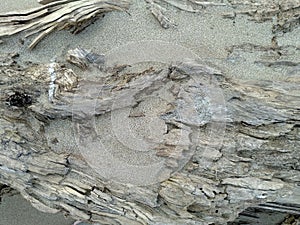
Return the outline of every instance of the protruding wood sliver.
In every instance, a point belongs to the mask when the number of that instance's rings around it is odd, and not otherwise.
[[[101,16],[102,13],[110,12],[116,10],[122,11],[127,9],[129,5],[129,0],[71,0],[50,1],[45,0],[40,2],[46,4],[38,8],[17,12],[4,13],[0,15],[0,37],[11,36],[21,32],[30,33],[30,35],[38,34],[39,35],[28,48],[32,48],[38,44],[38,42],[53,31],[63,29],[71,29],[75,33],[82,31],[87,26],[91,24],[87,21],[93,21]]]

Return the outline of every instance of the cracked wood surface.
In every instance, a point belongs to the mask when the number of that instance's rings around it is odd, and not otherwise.
[[[166,142],[156,149],[158,156],[172,159],[169,166],[186,165],[168,179],[153,185],[144,187],[116,183],[101,178],[86,161],[86,157],[71,142],[74,121],[85,120],[87,116],[94,116],[102,122],[101,118],[111,113],[112,102],[124,101],[120,94],[135,92],[139,102],[145,100],[141,94],[141,88],[136,88],[135,81],[144,88],[149,88],[163,83],[183,87],[191,81],[190,73],[196,68],[187,63],[177,64],[164,68],[148,68],[142,71],[128,73],[125,66],[107,71],[108,76],[97,81],[86,79],[58,63],[44,65],[40,64],[18,65],[16,55],[1,55],[0,82],[0,95],[1,103],[0,126],[1,145],[0,154],[0,183],[4,183],[16,189],[39,210],[53,213],[61,211],[75,218],[93,221],[104,224],[223,224],[237,217],[238,213],[250,206],[274,207],[270,202],[299,203],[300,192],[299,187],[300,176],[299,159],[299,110],[300,103],[299,82],[299,47],[297,43],[287,44],[285,37],[299,28],[299,1],[274,1],[270,0],[252,1],[210,1],[146,0],[150,11],[149,21],[152,13],[164,28],[176,29],[178,10],[207,15],[220,15],[225,21],[232,20],[234,24],[244,18],[260,30],[258,24],[269,24],[270,36],[270,45],[261,45],[252,40],[219,45],[228,52],[223,60],[232,63],[222,72],[202,63],[202,77],[209,79],[214,76],[224,96],[226,111],[223,118],[227,128],[213,137],[208,128],[209,120],[204,116],[203,124],[197,124],[201,129],[187,130],[198,122],[188,118],[178,121],[173,117],[164,117],[169,135],[162,136]],[[200,141],[189,143],[194,147],[198,145],[188,163],[184,164],[179,158],[175,162],[171,156],[175,149],[165,144],[173,142],[183,128],[188,131],[191,137],[201,137]],[[242,72],[247,73],[252,70],[267,74],[281,74],[280,78],[275,80],[263,80],[265,76],[260,76],[260,81],[249,81],[230,79],[226,76],[238,67],[246,69]],[[32,103],[23,107],[13,107],[8,105],[10,99],[18,90],[31,98]],[[98,98],[99,90],[105,82],[110,87],[103,93],[107,98],[98,101],[99,107],[94,111],[93,100]],[[54,68],[57,78],[50,92],[51,72],[48,67]],[[29,14],[29,24],[37,18],[45,22],[44,17],[39,17],[43,10],[36,14]],[[129,114],[133,118],[144,117],[136,108]],[[41,7],[45,9],[55,5],[55,1],[41,1],[41,3],[54,2]],[[2,25],[12,17],[6,15],[1,17]],[[62,3],[60,10],[65,11],[64,4],[70,1],[57,1]],[[126,106],[131,107],[136,106],[135,102],[129,102]],[[223,144],[219,145],[218,136],[223,137]],[[86,61],[78,65],[86,68]],[[171,92],[175,102],[177,98],[175,94]],[[211,62],[217,62],[217,58],[212,58]],[[176,11],[169,17],[169,11]],[[96,132],[88,127],[86,131]],[[25,95],[16,95],[17,99]],[[151,77],[146,82],[144,77]]]
[[[1,57],[1,104],[0,124],[1,128],[0,173],[0,182],[15,188],[39,210],[52,213],[61,211],[75,218],[106,224],[222,224],[237,217],[238,213],[251,206],[287,198],[296,193],[300,178],[299,152],[300,146],[300,102],[299,77],[288,78],[283,81],[245,81],[229,79],[220,71],[210,66],[193,61],[181,62],[162,68],[153,67],[137,72],[128,72],[125,67],[105,70],[105,76],[97,82],[81,77],[69,69],[59,64],[54,65],[58,80],[53,100],[49,102],[49,79],[51,72],[48,65],[34,65],[20,66],[15,60],[17,55],[11,54]],[[137,102],[147,101],[143,93],[155,92],[162,86],[173,94],[173,102],[184,100],[182,104],[175,104],[170,113],[169,108],[163,109],[162,113],[168,112],[164,118],[164,124],[174,125],[168,128],[170,134],[179,130],[189,132],[189,138],[185,147],[194,148],[193,155],[183,168],[173,173],[170,178],[152,185],[140,186],[119,183],[101,178],[90,166],[78,151],[64,147],[60,142],[60,133],[75,121],[84,121],[91,116],[100,119],[111,112],[113,102],[119,103],[119,108],[125,107],[134,108]],[[198,120],[191,114],[185,115],[183,110],[179,119],[175,116],[195,93],[192,87],[196,85],[192,77],[196,74],[203,82],[215,78],[222,91],[226,107],[224,121],[226,125],[222,145],[218,144],[218,136],[214,138],[208,129],[211,119]],[[162,149],[157,154],[171,160],[170,167],[174,166],[174,160],[180,162],[180,155],[172,155],[175,136],[165,135]],[[17,107],[10,105],[9,99],[16,91],[23,92],[32,98],[32,102],[29,106]],[[98,91],[103,85],[108,88],[100,98],[95,110],[91,111],[90,99],[99,98]],[[56,130],[56,136],[49,139],[50,126],[57,122],[62,123],[62,130]],[[123,104],[121,96],[128,93],[134,93],[133,101]],[[202,91],[201,84],[197,90]]]
[[[22,12],[13,12],[2,14],[0,16],[0,36],[10,36],[25,31],[27,37],[38,34],[29,46],[30,49],[34,48],[38,43],[42,39],[50,33],[57,30],[68,29],[75,34],[80,32],[100,17],[104,15],[104,13],[116,10],[124,10],[128,8],[129,2],[125,0],[111,0],[107,1],[103,0],[71,0],[53,1],[38,1],[44,6]]]

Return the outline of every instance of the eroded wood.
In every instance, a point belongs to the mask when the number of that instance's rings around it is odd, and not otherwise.
[[[36,207],[47,212],[63,211],[75,218],[111,224],[195,224],[224,223],[233,219],[247,207],[276,200],[280,197],[292,195],[300,179],[299,159],[300,139],[300,102],[299,77],[282,81],[243,81],[229,79],[219,70],[205,64],[192,61],[180,62],[170,65],[165,69],[152,67],[138,72],[129,72],[125,69],[119,70],[108,69],[103,71],[107,75],[97,81],[85,79],[78,74],[72,74],[77,78],[71,86],[66,86],[63,79],[71,70],[60,65],[32,65],[22,69],[14,59],[14,54],[1,58],[1,109],[0,120],[1,132],[0,171],[0,182],[15,188]],[[174,141],[178,139],[178,130],[186,131],[192,139],[182,139],[182,150],[189,146],[196,147],[188,163],[180,170],[164,181],[145,187],[119,183],[102,179],[87,163],[83,155],[73,149],[59,148],[55,152],[52,146],[62,144],[47,138],[48,127],[59,120],[65,126],[75,121],[85,121],[89,117],[100,118],[111,112],[113,102],[119,102],[118,107],[135,107],[137,102],[147,101],[143,94],[145,89],[154,90],[163,83],[167,87],[175,86],[172,93],[175,103],[179,98],[183,100],[181,107],[192,97],[194,92],[184,92],[196,84],[192,78],[196,74],[204,81],[213,77],[222,91],[226,107],[224,121],[225,127],[222,144],[218,143],[222,133],[211,134],[208,129],[211,124],[209,119],[199,120],[194,118],[192,113],[185,117],[184,110],[180,119],[173,116],[181,110],[180,105],[173,108],[164,118],[170,133],[163,136],[166,142],[162,142],[158,154],[169,159],[169,167],[176,166],[182,157],[178,153],[174,154]],[[8,99],[17,89],[31,96],[33,100],[31,106],[15,107],[8,104]],[[62,82],[57,84],[57,90],[54,100],[49,102],[49,83],[51,74],[52,67]],[[121,102],[125,93],[135,93],[133,102]],[[99,89],[104,85],[108,88],[99,96]],[[99,98],[97,107],[91,104],[95,98]],[[133,117],[139,117],[138,111],[133,111]]]
[[[22,32],[27,32],[27,37],[35,34],[39,35],[34,39],[29,47],[31,49],[35,47],[45,36],[54,31],[57,30],[67,29],[76,34],[81,31],[103,15],[103,13],[110,12],[116,10],[122,11],[128,9],[129,3],[127,0],[112,0],[108,1],[102,0],[94,0],[90,1],[84,0],[64,0],[60,1],[42,1],[44,5],[34,9],[30,9],[25,11],[4,13],[0,15],[0,37],[10,36]]]

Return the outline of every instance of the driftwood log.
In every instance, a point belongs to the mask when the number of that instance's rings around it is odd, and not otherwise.
[[[81,49],[69,51],[68,60],[86,71],[76,74],[70,69],[60,63],[19,65],[16,54],[0,55],[0,182],[17,190],[38,209],[49,213],[62,212],[75,218],[106,224],[224,224],[235,219],[240,212],[249,207],[276,210],[299,215],[300,177],[300,112],[299,46],[279,45],[277,41],[278,37],[299,27],[300,1],[275,1],[271,0],[251,1],[238,0],[214,1],[146,0],[149,9],[164,29],[176,26],[176,18],[167,18],[169,6],[192,13],[203,12],[205,8],[224,7],[223,18],[235,21],[239,15],[247,15],[249,19],[257,22],[274,21],[270,31],[273,35],[270,47],[247,43],[228,46],[228,60],[235,61],[249,56],[256,59],[254,64],[273,70],[287,70],[289,75],[279,81],[246,81],[230,79],[225,72],[203,62],[193,61],[183,61],[168,65],[118,65],[106,68],[103,55],[95,55]],[[79,32],[106,12],[127,9],[129,1],[123,0],[40,0],[42,7],[21,13],[8,13],[0,16],[0,37],[6,37],[23,31],[26,37],[37,34],[29,48],[34,47],[44,36],[55,30],[68,29],[75,33]],[[142,139],[148,151],[144,153],[127,141],[132,139],[129,133]],[[148,169],[153,159],[164,162],[161,167]],[[115,160],[111,162],[107,156],[112,152]],[[133,175],[126,177],[122,171],[126,174],[129,168]],[[90,69],[92,63],[97,69]],[[124,121],[130,122],[130,128]]]
[[[34,48],[39,42],[42,39],[48,34],[58,30],[67,29],[75,34],[80,32],[96,20],[104,15],[104,13],[116,10],[126,10],[130,3],[126,0],[53,0],[39,1],[40,3],[45,5],[32,9],[21,12],[11,12],[0,15],[0,36],[3,37],[10,36],[24,31],[26,33],[25,37],[29,37],[33,35],[38,34],[29,46],[30,49]]]
[[[1,56],[0,88],[0,127],[0,182],[17,190],[38,209],[52,213],[62,211],[74,218],[107,224],[223,224],[236,218],[239,213],[248,207],[291,197],[299,192],[300,170],[300,92],[299,88],[300,80],[298,76],[292,76],[283,81],[243,81],[230,79],[221,71],[211,66],[194,61],[177,62],[171,65],[158,65],[139,67],[125,65],[108,68],[98,67],[102,77],[88,77],[86,72],[78,75],[64,66],[54,62],[48,65],[29,64],[21,67],[15,60],[16,54]],[[163,170],[169,172],[166,176],[160,177],[158,172],[154,180],[144,180],[137,172],[126,180],[118,177],[118,165],[111,165],[117,171],[112,174],[106,174],[107,166],[100,172],[90,156],[95,153],[90,149],[100,149],[99,139],[108,146],[118,138],[106,138],[108,128],[118,136],[118,130],[105,125],[113,115],[123,115],[122,120],[141,119],[147,118],[147,111],[160,120],[155,126],[159,135],[151,138],[146,142],[156,145],[148,151],[165,162]],[[115,158],[123,159],[126,164],[139,152],[128,154],[129,159],[121,153],[127,149],[122,146],[120,151],[115,152]],[[89,55],[90,61],[99,63],[99,55]],[[168,96],[158,103],[150,99],[156,96]],[[72,146],[72,131],[77,135],[78,141]],[[113,114],[124,109],[128,110],[128,114]],[[154,110],[145,108],[148,104],[154,104]],[[218,91],[212,95],[208,93],[213,90]],[[142,170],[144,165],[136,164]],[[103,155],[96,159],[101,162]],[[122,127],[116,127],[126,133]]]

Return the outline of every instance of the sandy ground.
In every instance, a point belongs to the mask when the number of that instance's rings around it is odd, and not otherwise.
[[[253,64],[254,59],[250,54],[245,61],[226,61],[227,53],[226,46],[237,45],[245,43],[251,43],[265,46],[271,44],[272,33],[270,31],[271,22],[259,23],[249,22],[247,18],[241,16],[234,25],[232,21],[223,19],[219,16],[220,12],[218,9],[211,9],[211,12],[198,14],[185,13],[175,10],[169,10],[170,18],[174,19],[177,24],[176,28],[166,30],[162,29],[156,21],[145,8],[145,3],[140,0],[136,0],[129,10],[130,14],[115,12],[108,14],[100,21],[98,21],[79,34],[75,36],[65,31],[57,32],[48,36],[32,51],[27,50],[29,40],[27,40],[23,46],[18,40],[22,35],[4,39],[4,44],[0,45],[0,52],[10,52],[14,51],[21,52],[20,59],[47,63],[55,57],[62,57],[68,49],[75,48],[79,46],[87,49],[91,49],[98,53],[105,53],[117,47],[130,42],[137,42],[143,40],[161,40],[178,44],[191,50],[202,59],[209,62],[213,62],[225,72],[227,76],[244,79],[282,79],[286,74],[281,70],[276,71]],[[41,213],[34,209],[18,195],[11,197],[6,197],[0,205],[0,225],[51,225],[70,225],[73,220],[67,220],[61,215],[48,215]],[[5,12],[38,6],[36,0],[1,0],[0,12]],[[278,39],[279,44],[287,44],[300,45],[300,29],[297,29]],[[71,140],[68,144],[72,146]]]
[[[246,16],[239,16],[237,21],[233,24],[232,20],[222,18],[220,14],[224,12],[224,9],[216,8],[207,9],[205,13],[198,14],[188,13],[176,10],[172,8],[168,11],[169,16],[178,25],[174,28],[165,30],[161,28],[156,20],[146,9],[146,4],[140,0],[134,0],[128,14],[123,12],[113,12],[106,15],[103,19],[96,22],[78,35],[73,35],[66,31],[55,32],[47,37],[32,51],[27,51],[26,46],[30,43],[27,41],[24,46],[19,43],[19,36],[5,40],[6,44],[1,46],[1,51],[23,51],[21,58],[27,60],[48,62],[55,57],[63,56],[68,49],[80,46],[84,48],[91,49],[99,53],[105,53],[110,50],[130,42],[137,42],[143,40],[161,40],[173,43],[178,44],[191,50],[201,58],[207,61],[212,61],[224,70],[228,76],[246,79],[281,79],[282,75],[282,71],[275,71],[271,69],[261,68],[261,66],[252,64],[255,59],[252,55],[247,55],[245,60],[230,62],[225,60],[228,54],[226,47],[233,45],[238,45],[246,43],[251,43],[264,46],[270,45],[273,35],[271,31],[272,23],[270,22],[258,23],[250,22]],[[6,12],[10,10],[21,8],[23,9],[38,5],[35,0],[17,0],[18,4],[12,2],[8,0],[1,0],[1,5],[0,12]],[[278,39],[279,44],[288,44],[299,45],[300,30],[297,29],[283,36]],[[244,70],[245,67],[253,67],[250,69]]]
[[[70,218],[66,218],[61,214],[53,214],[55,215],[43,213],[34,208],[23,198],[19,195],[15,195],[13,196],[4,196],[0,205],[0,225],[69,225],[73,224],[73,220]]]

